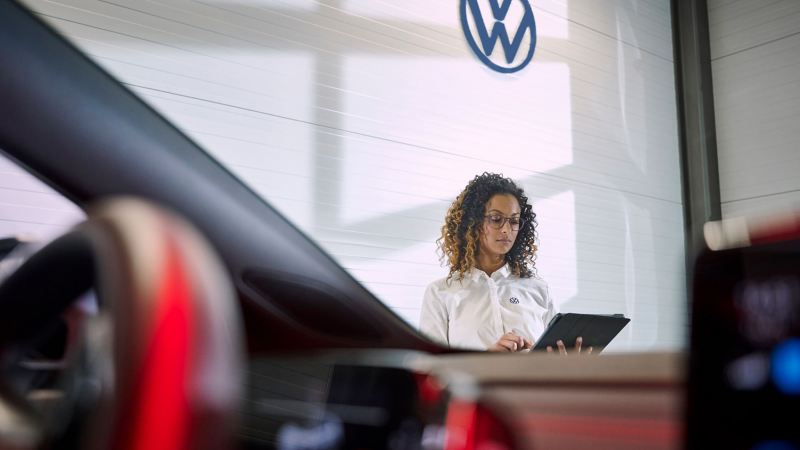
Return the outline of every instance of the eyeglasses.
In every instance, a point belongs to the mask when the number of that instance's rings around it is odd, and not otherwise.
[[[495,229],[502,229],[507,221],[510,225],[512,231],[518,231],[523,224],[524,224],[524,220],[518,217],[507,217],[497,214],[484,215],[485,219],[489,226]]]

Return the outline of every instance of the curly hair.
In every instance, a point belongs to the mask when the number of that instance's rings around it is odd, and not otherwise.
[[[509,178],[496,174],[485,172],[471,180],[450,206],[446,215],[440,238],[436,242],[439,249],[441,261],[449,266],[448,280],[454,277],[460,281],[467,272],[476,266],[481,228],[484,222],[485,206],[495,194],[512,194],[519,203],[521,210],[520,216],[523,224],[511,249],[505,256],[505,260],[513,274],[523,278],[535,276],[536,240],[536,216],[522,189]]]

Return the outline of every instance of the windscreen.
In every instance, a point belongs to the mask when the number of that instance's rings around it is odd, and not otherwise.
[[[438,244],[450,208],[473,177],[486,172],[505,175],[521,186],[536,217],[535,251],[531,245],[531,274],[546,283],[535,292],[547,293],[557,311],[599,314],[623,314],[632,320],[604,351],[677,350],[684,347],[687,333],[683,219],[670,2],[583,2],[466,0],[445,2],[422,0],[400,2],[349,1],[211,0],[199,2],[48,2],[31,0],[22,2],[182,130],[315,241],[379,299],[413,326],[419,326],[427,286],[448,276],[452,265]],[[527,297],[506,291],[495,300],[508,310],[524,306]],[[544,328],[506,323],[496,331],[520,330],[532,342]],[[542,325],[550,314],[536,312]],[[463,344],[454,334],[450,346]]]

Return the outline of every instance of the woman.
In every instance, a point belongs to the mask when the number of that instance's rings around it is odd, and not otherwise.
[[[441,236],[437,241],[443,259],[449,266],[449,276],[431,283],[426,289],[422,309],[420,328],[429,337],[451,347],[507,352],[530,349],[533,343],[543,332],[556,311],[546,283],[536,276],[534,262],[536,254],[536,216],[523,191],[510,179],[497,174],[485,173],[474,178],[458,196],[448,210]],[[564,350],[561,342],[558,350]]]

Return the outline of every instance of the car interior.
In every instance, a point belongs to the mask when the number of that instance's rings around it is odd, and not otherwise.
[[[798,222],[793,220],[753,231],[747,244],[729,239],[697,256],[693,268],[692,334],[689,351],[610,354],[588,358],[561,358],[556,355],[495,355],[444,348],[421,335],[371,294],[323,250],[178,129],[21,5],[0,1],[0,151],[85,210],[87,220],[42,248],[9,238],[0,242],[0,255],[9,266],[0,283],[0,449],[68,448],[425,449],[551,449],[800,448],[792,413],[798,401],[798,331]],[[771,359],[781,370],[779,378],[771,378],[764,362]]]

